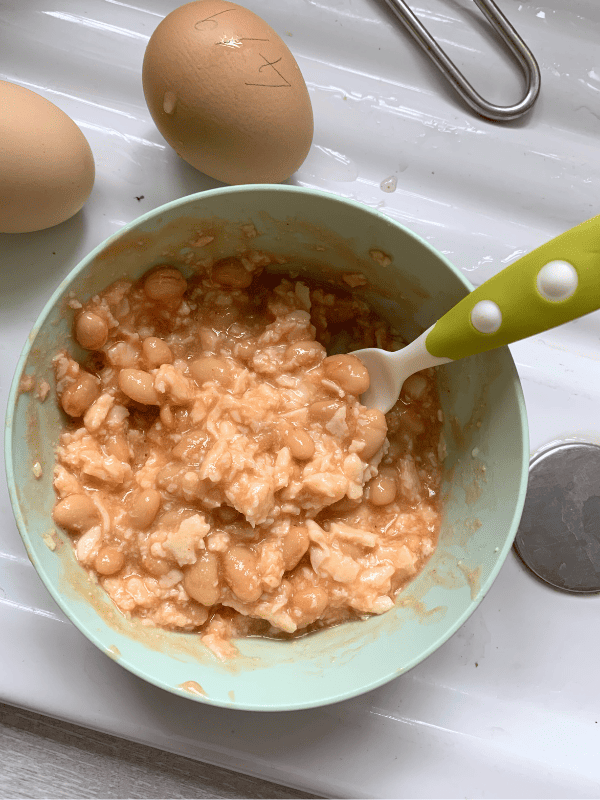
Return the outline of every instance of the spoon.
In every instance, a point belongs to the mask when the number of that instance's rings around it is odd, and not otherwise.
[[[600,308],[600,215],[569,230],[522,257],[488,280],[460,301],[408,346],[395,352],[374,348],[358,350],[352,353],[362,361],[370,374],[370,388],[359,397],[362,404],[387,412],[393,407],[407,378],[416,372],[509,344],[534,335],[585,315]]]

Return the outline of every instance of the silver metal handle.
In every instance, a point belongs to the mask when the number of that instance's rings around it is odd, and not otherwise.
[[[530,110],[537,98],[540,90],[541,80],[539,67],[535,58],[523,40],[493,0],[473,0],[502,39],[522,69],[526,80],[526,95],[517,103],[510,106],[501,106],[488,102],[477,92],[444,51],[404,0],[385,0],[390,8],[457,91],[467,104],[477,113],[485,118],[496,121],[506,121],[516,119]]]

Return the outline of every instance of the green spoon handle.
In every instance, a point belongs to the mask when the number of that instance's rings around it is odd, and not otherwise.
[[[455,360],[502,346],[529,337],[587,314],[600,308],[600,215],[571,229],[522,257],[474,290],[437,321],[426,337],[425,346],[432,356]]]

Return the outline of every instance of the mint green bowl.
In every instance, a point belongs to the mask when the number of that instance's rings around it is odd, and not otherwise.
[[[47,547],[54,497],[52,478],[55,447],[63,420],[52,392],[44,403],[17,388],[23,372],[46,378],[54,389],[50,359],[70,341],[70,327],[66,304],[68,292],[86,298],[123,275],[135,278],[152,265],[165,260],[163,251],[190,241],[190,232],[201,230],[216,237],[199,253],[228,255],[241,245],[290,257],[283,270],[307,270],[322,277],[341,272],[362,272],[369,281],[368,299],[412,339],[472,289],[459,271],[422,239],[376,211],[355,202],[309,189],[281,185],[220,188],[177,200],[140,217],[97,248],[68,275],[46,305],[30,335],[19,362],[9,397],[5,446],[9,490],[19,530],[32,563],[61,609],[94,644],[136,675],[164,689],[207,704],[251,710],[286,710],[314,707],[346,699],[382,685],[418,664],[449,638],[469,617],[490,587],[509,552],[520,518],[527,484],[528,438],[524,402],[515,366],[507,348],[438,368],[448,454],[445,462],[444,517],[438,549],[420,576],[401,593],[396,608],[381,616],[340,626],[291,641],[248,639],[239,642],[240,657],[221,664],[194,636],[149,629],[123,617],[77,564],[68,538],[59,531],[57,549]],[[43,467],[38,480],[31,470],[36,461]],[[251,239],[252,230],[239,227],[252,222],[259,235]]]

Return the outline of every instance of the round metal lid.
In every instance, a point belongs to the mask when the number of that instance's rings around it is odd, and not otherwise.
[[[520,558],[539,578],[556,588],[571,592],[584,593],[600,592],[600,447],[594,444],[573,442],[555,446],[535,456],[531,461],[528,488],[522,517],[514,545]]]

